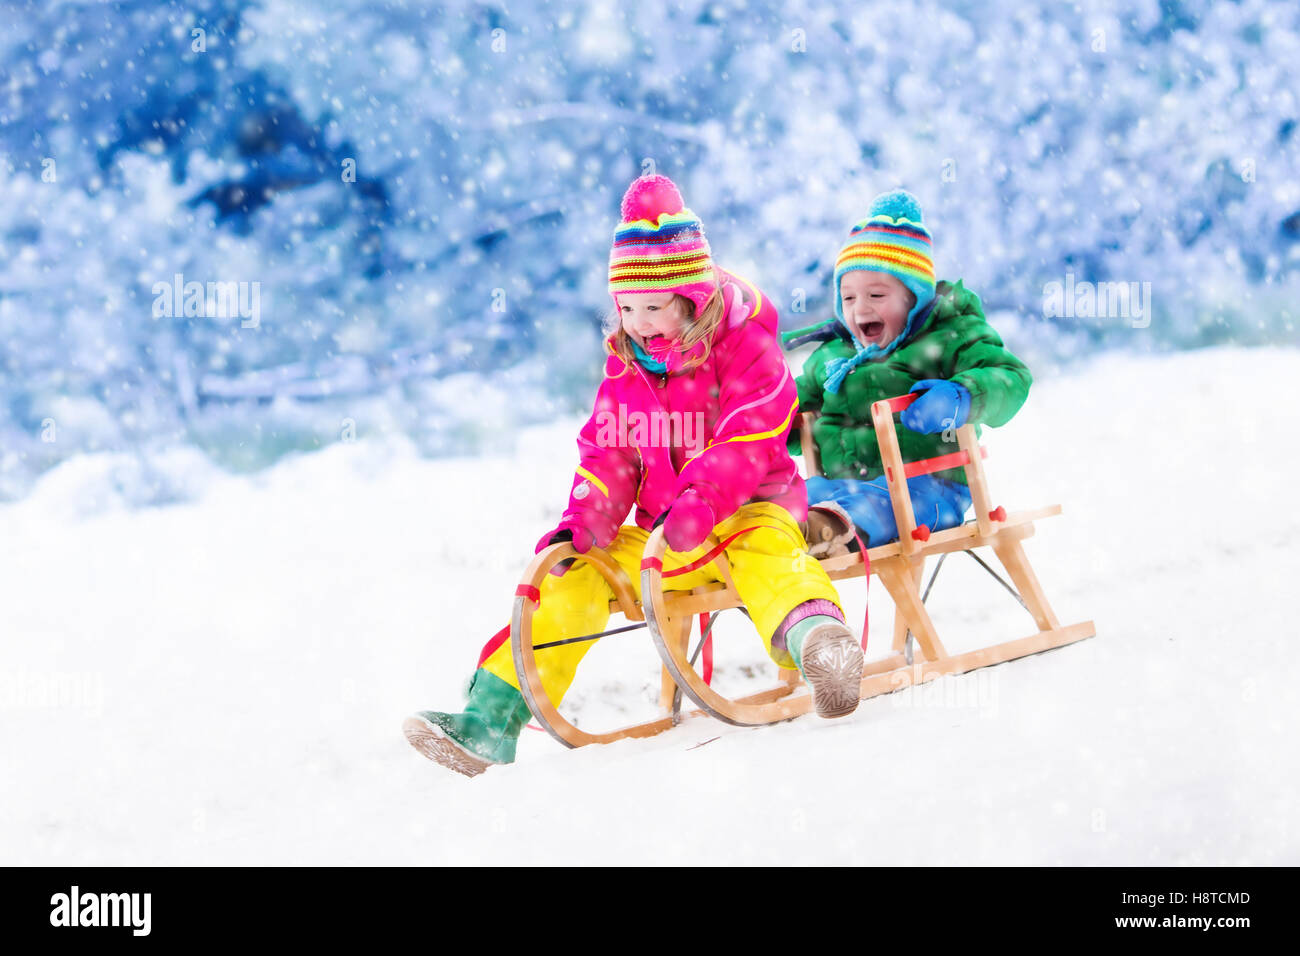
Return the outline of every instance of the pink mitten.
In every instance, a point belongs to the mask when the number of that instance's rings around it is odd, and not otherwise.
[[[689,552],[703,543],[716,524],[713,511],[709,504],[692,489],[686,489],[670,508],[664,521],[664,535],[670,549],[677,552]]]
[[[568,524],[564,524],[544,534],[535,547],[535,554],[539,552],[550,545],[562,541],[572,541],[574,548],[580,553],[586,553],[595,542],[595,536],[584,527]]]
[[[535,549],[535,554],[553,544],[563,541],[571,541],[575,549],[580,553],[586,553],[595,542],[594,535],[584,527],[571,525],[562,525],[556,529],[544,535],[539,541]],[[571,558],[558,563],[551,569],[550,574],[561,578],[577,559]]]

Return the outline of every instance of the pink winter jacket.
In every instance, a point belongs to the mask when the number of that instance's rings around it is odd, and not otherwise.
[[[798,404],[797,389],[776,338],[779,315],[769,299],[744,279],[724,273],[724,315],[705,362],[692,370],[665,376],[649,372],[635,362],[632,373],[613,378],[625,365],[617,355],[609,355],[593,413],[578,435],[580,458],[567,510],[559,527],[586,527],[601,547],[609,546],[635,503],[637,525],[647,530],[690,487],[711,506],[716,522],[723,521],[748,501],[773,501],[788,510],[798,522],[807,519],[805,484],[787,450],[787,438]]]

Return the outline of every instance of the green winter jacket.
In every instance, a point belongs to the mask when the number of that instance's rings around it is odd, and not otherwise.
[[[848,330],[836,319],[782,335],[788,348],[816,338],[830,338],[810,356],[797,380],[800,410],[819,413],[813,432],[825,477],[870,480],[884,474],[870,407],[875,401],[908,393],[916,381],[923,379],[949,379],[966,387],[972,395],[968,423],[1001,426],[1011,419],[1024,403],[1033,377],[1024,363],[1008,350],[984,316],[979,298],[959,281],[938,283],[935,302],[914,333],[890,354],[860,364],[844,380],[838,393],[825,393],[826,363],[834,357],[852,358],[856,350]],[[903,461],[923,459],[958,451],[955,438],[946,442],[943,434],[920,434],[896,425]],[[938,477],[965,483],[964,470],[957,468],[935,472]],[[792,454],[799,453],[798,432],[792,431],[788,446]]]

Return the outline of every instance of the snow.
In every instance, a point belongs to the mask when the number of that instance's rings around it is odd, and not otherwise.
[[[3,661],[0,665],[1,841],[9,865],[585,863],[722,864],[1298,864],[1295,628],[1290,594],[1296,538],[1292,384],[1300,367],[1296,350],[1220,348],[1151,357],[1103,353],[1066,376],[1039,376],[1025,410],[1007,427],[985,432],[994,497],[1011,509],[1063,502],[1064,515],[1043,521],[1026,547],[1062,622],[1095,619],[1098,637],[1062,649],[865,702],[851,718],[739,729],[701,717],[652,739],[567,751],[540,731],[525,731],[517,762],[469,781],[422,759],[401,736],[401,719],[416,709],[457,707],[481,643],[506,621],[512,590],[539,534],[555,520],[570,483],[577,419],[533,428],[491,457],[426,460],[405,439],[345,441],[249,476],[220,473],[196,453],[170,468],[190,483],[174,505],[138,509],[104,477],[125,465],[109,453],[73,456],[46,473],[24,501],[0,507]],[[601,642],[582,669],[566,707],[598,729],[649,716],[658,675],[648,636],[635,632]],[[930,606],[952,651],[1031,633],[1030,618],[960,554],[946,564]],[[740,687],[763,654],[734,611],[718,642],[719,679]],[[881,587],[872,585],[872,657],[889,643],[891,609]],[[840,582],[850,619],[861,618],[862,580]]]

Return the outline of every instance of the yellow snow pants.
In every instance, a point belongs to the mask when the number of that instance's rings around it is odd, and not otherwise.
[[[736,538],[724,551],[736,586],[769,655],[781,667],[791,669],[797,665],[784,648],[772,649],[772,636],[790,610],[807,600],[826,599],[842,609],[835,587],[816,559],[806,556],[807,544],[793,516],[784,508],[768,501],[747,504],[713,528],[719,541],[744,528],[754,528]],[[540,601],[532,620],[535,645],[602,631],[607,623],[614,592],[598,570],[579,558],[562,577],[548,574],[540,589]],[[536,657],[540,677],[550,699],[557,704],[570,686],[579,663],[595,641],[584,641],[540,650]],[[636,598],[640,601],[640,566],[649,532],[635,525],[624,525],[606,552],[627,574]],[[518,688],[509,639],[503,642],[480,666]],[[664,581],[667,590],[686,590],[721,579],[714,564],[709,564]],[[689,553],[665,552],[664,571],[681,567],[704,555],[709,548],[703,545]]]

